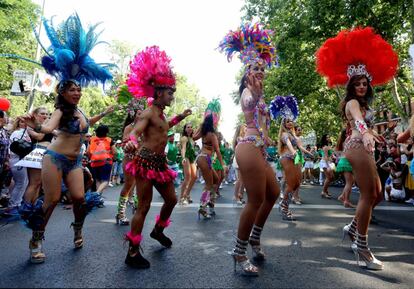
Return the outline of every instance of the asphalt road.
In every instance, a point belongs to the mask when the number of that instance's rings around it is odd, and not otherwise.
[[[385,262],[385,269],[381,271],[370,271],[358,266],[348,242],[341,243],[342,227],[352,219],[354,210],[343,208],[337,200],[320,199],[321,186],[302,186],[301,193],[304,204],[300,206],[291,206],[298,220],[294,222],[282,221],[277,209],[273,210],[262,234],[262,244],[267,256],[266,261],[260,265],[260,277],[243,277],[239,272],[234,273],[232,259],[227,252],[233,247],[233,240],[241,208],[232,204],[233,185],[226,185],[223,190],[216,209],[217,215],[215,219],[199,221],[196,214],[198,203],[183,207],[178,205],[173,212],[171,225],[165,232],[174,242],[172,249],[165,249],[149,236],[163,200],[155,192],[152,206],[143,231],[143,244],[144,255],[151,263],[151,269],[137,270],[129,268],[123,263],[128,248],[122,237],[129,230],[128,226],[122,227],[115,225],[116,203],[120,187],[111,188],[105,192],[107,207],[95,210],[86,219],[84,230],[84,248],[77,251],[73,250],[73,230],[69,227],[73,217],[71,211],[65,210],[59,205],[54,212],[47,228],[44,245],[47,258],[44,264],[30,265],[28,244],[31,232],[18,221],[9,222],[5,219],[0,219],[0,287],[96,287],[197,288],[270,288],[409,288],[414,286],[414,206],[394,203],[383,203],[373,212],[378,223],[370,227],[370,247],[379,259]],[[202,186],[197,183],[193,190],[193,199],[198,201]],[[333,195],[339,196],[340,188],[332,188]],[[359,195],[354,193],[351,197],[355,202]]]

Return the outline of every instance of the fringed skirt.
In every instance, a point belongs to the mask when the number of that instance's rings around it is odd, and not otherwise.
[[[164,183],[171,182],[177,177],[177,173],[169,168],[167,162],[166,156],[163,152],[162,154],[154,152],[149,149],[145,147],[142,147],[138,154],[134,158],[126,164],[126,171],[132,175],[141,177],[148,180],[154,181],[158,183]]]

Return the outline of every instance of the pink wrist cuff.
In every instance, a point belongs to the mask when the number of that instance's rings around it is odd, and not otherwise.
[[[175,116],[170,120],[170,124],[173,126],[174,126],[179,123],[182,119],[180,116]]]
[[[130,140],[136,144],[138,143],[136,136],[132,134],[130,134],[129,137]]]

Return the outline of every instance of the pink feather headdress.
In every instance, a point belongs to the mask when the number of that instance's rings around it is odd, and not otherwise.
[[[161,51],[158,46],[152,46],[146,48],[138,53],[130,63],[130,71],[126,83],[128,86],[128,90],[137,98],[153,98],[155,88],[164,88],[175,87],[176,81],[175,75],[173,73],[170,64],[171,60],[164,51]]]

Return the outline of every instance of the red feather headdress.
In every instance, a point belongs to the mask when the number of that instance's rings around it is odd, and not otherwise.
[[[396,74],[398,65],[398,57],[392,46],[379,35],[374,33],[373,28],[367,27],[365,28],[358,28],[351,30],[343,30],[335,37],[326,40],[316,53],[316,60],[317,72],[327,78],[329,88],[338,85],[345,85],[352,76],[357,75],[365,75],[371,81],[371,85],[380,85],[386,83]]]
[[[176,81],[175,75],[173,73],[170,64],[171,60],[164,51],[161,51],[158,46],[151,46],[153,47],[148,47],[138,53],[130,63],[130,71],[126,83],[130,92],[137,98],[153,98],[155,88],[160,88],[175,87]]]

